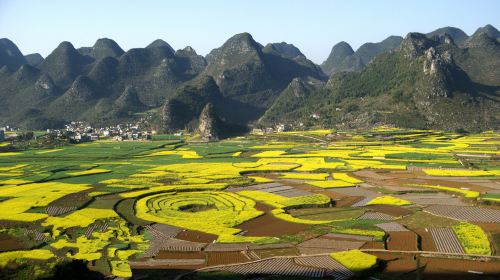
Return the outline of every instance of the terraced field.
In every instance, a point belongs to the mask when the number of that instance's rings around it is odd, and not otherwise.
[[[375,265],[356,271],[354,257],[360,254],[373,255],[425,251],[426,258],[441,257],[440,252],[455,253],[458,260],[468,254],[499,256],[500,206],[496,200],[500,183],[499,151],[500,135],[492,132],[464,135],[437,131],[405,130],[384,127],[368,131],[341,131],[321,130],[246,136],[207,143],[190,142],[188,137],[176,141],[127,142],[98,141],[84,144],[26,150],[18,149],[15,143],[5,143],[15,151],[0,154],[0,273],[28,275],[33,279],[52,276],[55,265],[65,266],[72,261],[81,261],[90,269],[103,275],[127,278],[150,269],[170,270],[181,269],[193,270],[185,278],[222,273],[252,275],[284,275],[300,277],[331,277],[343,279],[351,277],[382,276],[393,266],[388,258],[378,259],[391,265]],[[500,271],[500,263],[493,256],[483,260]]]

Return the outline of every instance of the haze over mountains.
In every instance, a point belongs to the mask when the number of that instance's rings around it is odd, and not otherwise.
[[[83,120],[105,125],[137,118],[137,114],[146,112],[151,115],[159,130],[168,131],[187,128],[194,130],[200,122],[200,115],[206,107],[204,116],[215,116],[216,122],[201,118],[203,123],[233,125],[273,125],[279,123],[310,126],[364,127],[385,124],[407,127],[472,130],[498,129],[500,108],[500,31],[488,24],[469,36],[458,28],[444,27],[427,34],[410,33],[404,37],[392,36],[378,43],[366,43],[355,51],[346,41],[336,44],[328,58],[319,66],[307,59],[297,47],[283,42],[264,45],[256,42],[249,33],[236,34],[204,57],[190,47],[175,51],[167,42],[158,39],[144,48],[136,48],[125,51],[113,40],[105,38],[97,40],[93,47],[76,48],[69,42],[63,42],[44,59],[38,54],[23,55],[14,43],[7,39],[0,40],[0,122],[32,129],[59,127],[68,121]]]

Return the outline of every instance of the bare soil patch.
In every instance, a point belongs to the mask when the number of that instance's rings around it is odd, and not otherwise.
[[[455,276],[455,279],[485,279],[485,275],[492,276],[500,276],[500,262],[484,262],[468,260],[452,259],[426,258],[422,258],[426,263],[426,267],[424,273],[425,279],[443,279],[445,275],[451,275]],[[467,271],[475,271],[485,273],[482,275],[472,274]]]
[[[206,243],[210,243],[217,239],[219,237],[216,235],[210,234],[202,232],[191,230],[185,230],[181,232],[175,237],[178,239],[190,241],[195,242]]]
[[[21,250],[26,249],[24,245],[21,243],[14,237],[7,234],[0,234],[0,252],[10,251],[17,250]]]
[[[251,260],[245,256],[242,252],[211,252],[209,253],[208,254],[208,258],[207,265],[209,266],[220,265],[237,263],[241,263],[246,262]]]
[[[385,246],[383,242],[368,241],[360,248],[363,249],[385,249]]]
[[[270,212],[274,208],[270,206],[266,205],[262,203],[257,203],[255,208],[266,213],[261,216],[246,222],[236,227],[244,231],[245,235],[252,236],[271,236],[276,237],[284,235],[295,234],[305,230],[308,226],[306,225],[288,222],[277,218],[273,216]]]
[[[204,253],[202,252],[176,252],[164,251],[160,251],[155,257],[155,259],[202,259],[206,258]]]
[[[403,232],[391,232],[389,233],[389,237],[387,243],[387,250],[413,251],[417,250],[417,236],[414,232],[410,231],[405,231]]]
[[[417,232],[416,233],[420,238],[420,242],[421,250],[426,251],[437,251],[431,234],[423,229],[418,229],[413,231]]]

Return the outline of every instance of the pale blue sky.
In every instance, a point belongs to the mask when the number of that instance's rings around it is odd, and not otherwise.
[[[317,63],[321,63],[328,55],[332,46],[339,41],[347,41],[355,49],[365,42],[378,42],[390,35],[404,35],[411,31],[428,32],[443,26],[457,26],[470,35],[479,27],[489,23],[500,29],[500,0],[421,0],[417,1],[395,0],[352,0],[348,1],[324,0],[189,0],[165,1],[89,0],[82,1],[54,0],[47,1],[29,0],[0,0],[0,37],[6,37],[14,41],[25,55],[36,51],[46,57],[62,40],[70,41],[77,47],[93,45],[96,39],[104,37],[113,38],[124,50],[145,46],[155,39],[161,38],[170,43],[175,50],[190,45],[203,56],[236,33],[249,32],[260,43],[287,41],[299,47],[304,54]]]

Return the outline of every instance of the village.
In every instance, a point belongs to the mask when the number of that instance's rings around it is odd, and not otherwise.
[[[38,131],[35,133],[29,132],[23,129],[7,125],[0,128],[0,142],[16,139],[30,140],[45,135],[54,138],[65,139],[72,143],[80,143],[101,140],[124,141],[145,141],[152,140],[154,135],[160,134],[157,130],[151,128],[150,124],[145,119],[141,119],[134,123],[125,123],[102,127],[96,127],[89,123],[84,121],[72,121],[64,126],[64,128],[56,129],[47,129],[44,131]],[[293,131],[302,128],[302,123],[297,128],[294,125],[281,123],[274,126],[266,127],[253,127],[249,134],[260,135]],[[191,135],[188,131],[184,130],[180,130],[173,133],[173,136],[178,136]],[[25,139],[27,134],[32,135]]]

